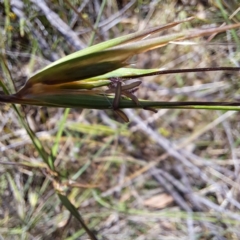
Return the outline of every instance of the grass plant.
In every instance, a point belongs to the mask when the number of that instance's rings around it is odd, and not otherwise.
[[[131,1],[125,4],[121,1],[85,1],[80,4],[73,1],[45,1],[11,2],[0,0],[1,66],[0,124],[1,132],[0,137],[1,175],[0,179],[1,207],[0,234],[3,239],[165,239],[173,238],[184,239],[200,239],[215,238],[236,239],[240,238],[239,225],[239,130],[239,92],[239,13],[237,2],[216,1],[209,3],[200,2],[189,4],[177,1]],[[127,81],[134,78],[141,78],[142,82],[137,93],[138,84]],[[127,124],[114,121],[112,114],[121,121],[131,122]],[[48,62],[43,69],[40,62]],[[137,108],[153,111],[143,111]]]

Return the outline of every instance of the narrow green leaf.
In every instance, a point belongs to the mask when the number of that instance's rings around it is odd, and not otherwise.
[[[98,124],[91,125],[75,122],[68,122],[66,125],[67,128],[71,130],[87,134],[101,136],[110,136],[116,133],[116,130],[104,125]],[[129,136],[130,134],[131,133],[127,130],[123,130],[118,134],[121,136]]]
[[[112,49],[108,51],[107,50],[115,46],[129,42],[133,41],[137,41],[139,38],[143,38],[167,28],[175,26],[183,22],[191,20],[193,18],[189,18],[182,21],[172,23],[162,26],[153,28],[124,36],[107,41],[85,49],[69,55],[58,60],[41,70],[36,74],[31,77],[28,81],[26,85],[28,87],[36,83],[55,84],[74,81],[97,76],[117,69],[126,65],[125,60],[135,54],[137,54],[132,51],[122,51],[122,49]],[[142,50],[137,51],[141,52]],[[145,41],[144,39],[141,41]]]
[[[167,45],[169,42],[173,41],[184,40],[212,34],[226,31],[230,29],[240,27],[240,24],[234,24],[223,27],[201,30],[191,30],[154,38],[150,39],[146,39],[146,38],[130,43],[118,45],[116,47],[98,50],[94,52],[90,51],[90,53],[84,55],[85,51],[83,50],[79,51],[77,55],[72,54],[59,60],[40,71],[29,79],[24,88],[26,89],[37,83],[46,84],[51,84],[51,85],[70,82],[81,80],[98,76],[120,68],[126,65],[126,60],[134,55]]]
[[[90,78],[79,81],[67,83],[56,85],[54,85],[55,88],[64,89],[76,89],[74,90],[81,89],[90,89],[109,85],[111,82],[110,78],[119,78],[123,80],[129,80],[126,78],[138,78],[136,77],[141,76],[144,74],[153,74],[159,72],[159,69],[146,69],[126,68],[119,68],[119,69],[109,72],[105,74]]]
[[[97,240],[96,236],[92,233],[92,232],[87,226],[84,221],[79,212],[75,207],[69,200],[66,196],[61,194],[62,193],[58,193],[58,196],[62,203],[68,210],[80,223],[91,239],[92,240]]]
[[[100,91],[95,90],[77,91],[72,90],[67,93],[64,91],[60,91],[55,93],[42,95],[28,95],[29,99],[20,99],[22,104],[37,105],[57,107],[63,107],[67,108],[69,107],[76,108],[99,109],[112,109],[114,98],[112,95],[103,93]],[[127,98],[121,98],[119,105],[119,109],[128,108],[144,108],[148,107],[159,108],[175,108],[188,109],[190,108],[218,110],[240,110],[240,102],[160,102],[156,101],[139,100],[139,105],[136,105],[131,99]],[[1,95],[0,100],[1,102]]]
[[[50,69],[60,65],[63,66],[64,64],[68,65],[71,60],[74,64],[74,62],[79,60],[80,57],[91,54],[96,52],[100,52],[106,49],[122,44],[140,39],[152,34],[162,31],[175,26],[181,23],[192,20],[194,18],[188,18],[181,21],[178,21],[161,26],[156,27],[147,29],[147,30],[134,33],[123,36],[92,46],[69,55],[60,59],[49,65],[40,71],[39,74],[46,71],[48,69]]]

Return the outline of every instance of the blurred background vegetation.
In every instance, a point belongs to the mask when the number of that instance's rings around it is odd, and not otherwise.
[[[126,110],[131,122],[127,124],[119,123],[117,117],[110,111],[72,109],[68,110],[42,107],[22,106],[21,112],[48,152],[52,149],[56,157],[55,165],[61,180],[61,187],[75,206],[79,209],[86,223],[100,239],[135,239],[139,240],[164,239],[240,239],[240,165],[240,114],[236,112],[197,110],[160,110],[156,113],[140,110]],[[118,36],[192,16],[197,17],[194,21],[186,23],[164,32],[162,34],[193,28],[207,28],[240,22],[239,1],[153,0],[147,1],[133,0],[129,1],[121,0],[102,1],[98,0],[40,0],[0,0],[0,46],[2,57],[0,73],[1,80],[12,92],[21,88],[32,73],[51,62],[71,53],[86,47]],[[0,104],[0,239],[90,239],[80,225],[61,204],[52,185],[53,177],[46,169],[43,161],[17,117],[11,105]],[[173,43],[164,48],[135,57],[131,61],[136,67],[147,68],[165,68],[169,69],[226,66],[239,66],[240,48],[239,29],[207,38],[193,40],[198,44],[177,45]],[[239,99],[239,74],[235,72],[207,72],[148,77],[142,79],[143,83],[137,94],[139,98],[163,101],[219,100],[230,101]],[[3,61],[7,64],[14,82],[14,86],[8,80]]]

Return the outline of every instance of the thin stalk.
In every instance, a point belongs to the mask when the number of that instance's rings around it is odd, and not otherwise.
[[[138,77],[136,78],[143,77],[159,75],[170,74],[182,73],[199,72],[204,72],[221,71],[240,71],[240,67],[214,67],[212,68],[200,68],[190,69],[177,69],[161,70],[150,73],[145,73],[133,76],[125,76],[121,78],[124,79],[132,79]]]

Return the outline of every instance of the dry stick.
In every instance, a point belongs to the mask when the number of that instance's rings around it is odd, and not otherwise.
[[[232,158],[234,162],[234,170],[235,180],[239,185],[240,179],[239,170],[239,165],[238,160],[239,160],[237,156],[236,149],[234,146],[234,141],[233,136],[231,130],[229,121],[226,120],[222,123],[225,131],[226,135],[227,136],[230,147]],[[233,186],[228,192],[226,195],[229,198],[234,198],[235,196],[236,200],[238,198],[239,190],[240,189],[237,189]],[[222,202],[221,206],[226,206],[227,202],[229,202],[226,198],[223,205],[223,203]],[[231,205],[234,206],[234,204]]]
[[[111,15],[108,19],[104,20],[103,21],[99,23],[99,28],[102,28],[103,32],[105,32],[109,31],[109,30],[120,22],[121,22],[123,14],[135,4],[136,0],[134,0],[129,2],[128,2],[122,9]]]
[[[90,28],[92,32],[96,32],[94,33],[100,38],[98,39],[102,40],[102,36],[101,35],[98,31],[98,30],[93,27],[91,23],[88,22],[76,8],[67,0],[64,0],[67,5],[75,12],[82,21],[86,23],[89,28]]]
[[[99,23],[98,28],[102,28],[102,31],[100,32],[105,32],[109,31],[109,30],[120,22],[121,22],[123,14],[135,4],[136,0],[132,0],[132,1],[127,3],[121,10],[113,14],[107,19],[103,20]],[[80,6],[77,11],[79,12],[83,11],[82,10],[89,1],[89,0],[86,1],[82,3],[82,5],[83,7]],[[89,29],[88,27],[87,29],[81,30],[81,32],[77,34],[80,35],[84,33],[91,31],[90,27]],[[73,20],[72,20],[70,25],[73,26],[73,25],[76,21],[76,17],[75,16]]]
[[[189,216],[187,222],[189,228],[189,232],[192,236],[194,234],[193,227],[192,215],[192,211],[191,209],[184,200],[178,192],[174,190],[174,185],[179,187],[183,192],[187,193],[189,191],[182,185],[180,185],[179,181],[176,180],[166,172],[163,171],[154,167],[149,171],[154,178],[165,188],[174,199],[177,204],[184,210],[187,212]],[[199,203],[195,200],[193,195],[191,198],[192,201],[196,203],[197,202],[197,205],[199,208],[200,209]]]
[[[10,2],[12,10],[18,17],[18,18],[23,19],[30,30],[37,41],[42,50],[45,57],[52,61],[57,61],[55,60],[59,59],[58,55],[55,53],[53,51],[49,46],[49,45],[45,39],[42,36],[37,29],[33,27],[31,22],[26,17],[23,11],[24,7],[24,5],[22,1],[18,0],[11,0]]]
[[[177,191],[175,191],[172,185],[168,180],[163,178],[157,171],[154,170],[157,170],[152,168],[150,171],[151,175],[154,177],[157,182],[161,184],[161,186],[165,188],[170,195],[172,196],[175,201],[179,206],[179,207],[188,212],[191,212],[191,208],[187,205],[185,201],[180,195]]]
[[[76,9],[79,14],[80,14],[89,2],[89,0],[83,0],[78,8]],[[79,19],[79,18],[78,14],[75,13],[70,21],[69,26],[72,28],[76,23]],[[89,30],[90,32],[90,29]]]
[[[192,203],[194,210],[201,211],[203,210],[202,206],[197,200],[194,196],[194,194],[190,185],[188,181],[186,185],[186,181],[183,183],[175,178],[167,172],[157,168],[153,167],[154,168],[150,169],[150,173],[152,173],[152,169],[160,174],[166,179],[176,188],[181,192],[184,194],[185,198],[188,198],[191,203]],[[182,164],[181,166],[180,164],[175,167],[180,168],[181,168],[179,172],[183,177],[184,174],[186,179],[185,171],[182,168]]]
[[[185,198],[190,199],[188,200],[192,203],[194,210],[200,211],[204,210],[203,209],[201,205],[194,196],[194,194],[192,190],[190,184],[189,187],[185,186],[181,181],[176,179],[171,175],[169,173],[155,167],[153,167],[148,171],[155,177],[155,174],[159,173],[158,174],[160,175],[170,183],[168,184],[172,184],[172,186],[182,193],[183,193]],[[161,185],[168,191],[170,190],[168,189],[167,189],[165,185]]]
[[[79,50],[85,48],[86,46],[79,38],[77,34],[73,31],[72,30],[58,15],[49,8],[45,2],[46,1],[41,0],[35,1],[36,0],[31,0],[31,2],[39,7],[45,15],[48,20],[52,26],[53,26],[63,35],[67,42],[72,46],[74,46],[75,50]]]
[[[216,211],[217,212],[224,214],[230,218],[234,219],[238,221],[240,221],[240,216],[238,214],[228,211],[227,211],[223,208],[212,202],[204,198],[203,197],[196,194],[195,197],[198,198],[198,201],[207,206],[208,206],[209,209],[212,209]]]
[[[229,171],[225,168],[221,168],[223,167],[216,166],[213,168],[212,169],[212,164],[204,162],[204,167],[206,167],[206,171],[208,172],[215,177],[216,177],[226,184],[231,186],[233,188],[227,193],[226,194],[227,198],[221,205],[222,208],[225,208],[224,207],[227,202],[227,201],[231,203],[234,206],[238,208],[240,208],[240,204],[235,200],[230,198],[231,192],[234,189],[239,191],[239,185],[236,180],[236,182],[235,182],[231,179],[232,177],[233,172],[231,171]],[[182,153],[186,156],[191,159],[198,160],[196,161],[201,160],[201,158],[196,156],[193,154],[186,151],[181,150]],[[211,184],[216,184],[214,183],[207,181]],[[229,113],[228,111],[227,113]]]
[[[239,160],[237,156],[236,149],[234,146],[234,141],[233,134],[232,134],[229,121],[228,122],[226,118],[225,121],[222,122],[223,127],[225,131],[229,144],[230,149],[231,151],[231,155],[234,162],[234,171],[235,179],[237,180],[239,177],[239,173],[240,169],[239,168],[239,164],[238,160]],[[222,114],[222,112],[219,112],[219,114]]]

